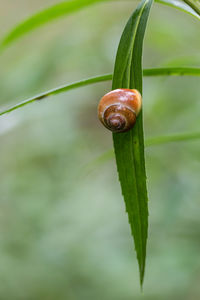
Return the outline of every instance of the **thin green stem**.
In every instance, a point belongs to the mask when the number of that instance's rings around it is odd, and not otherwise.
[[[62,93],[76,88],[81,87],[100,82],[112,80],[112,74],[108,74],[106,75],[98,76],[84,80],[79,81],[74,83],[61,86],[45,92],[25,100],[0,112],[0,116],[13,111],[36,101],[40,101],[50,96]],[[193,76],[200,76],[200,68],[188,68],[178,67],[176,68],[166,68],[144,69],[143,71],[143,75],[148,77],[153,76],[161,76],[176,75],[180,76],[184,75]]]

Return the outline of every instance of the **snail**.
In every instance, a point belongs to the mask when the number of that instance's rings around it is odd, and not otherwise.
[[[101,99],[98,106],[98,115],[99,119],[105,127],[113,132],[124,132],[130,130],[134,125],[136,121],[136,118],[139,113],[141,109],[142,103],[142,98],[140,92],[135,89],[116,89],[104,95]]]

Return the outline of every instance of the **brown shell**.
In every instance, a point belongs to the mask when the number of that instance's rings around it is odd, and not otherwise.
[[[110,92],[103,96],[99,103],[98,110],[98,116],[103,125],[110,130],[114,132],[124,132],[130,130],[134,125],[136,121],[136,118],[141,109],[142,101],[141,95],[137,90],[133,89],[117,89]]]

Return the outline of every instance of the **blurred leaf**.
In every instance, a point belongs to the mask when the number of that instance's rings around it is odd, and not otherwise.
[[[121,133],[113,133],[113,137],[115,153],[119,178],[121,184],[122,192],[125,202],[131,228],[132,234],[134,238],[136,252],[139,265],[140,275],[140,282],[142,287],[144,277],[146,254],[146,248],[148,224],[148,216],[146,178],[144,151],[143,122],[142,117],[142,110],[137,118],[137,122],[133,128],[127,132]],[[123,88],[138,89],[142,95],[142,60],[143,40],[151,6],[153,1],[151,0],[143,0],[136,9],[130,18],[123,32],[119,45],[116,58],[113,80],[112,89]]]
[[[200,132],[195,132],[191,133],[186,133],[173,135],[165,136],[153,137],[146,140],[145,145],[147,147],[152,146],[169,143],[174,142],[187,141],[200,139]]]
[[[200,76],[200,68],[181,67],[180,67],[170,67],[166,68],[162,68],[144,69],[143,71],[143,75],[146,76],[166,76],[170,75],[181,76],[183,75],[188,76]]]
[[[0,42],[0,51],[2,50],[10,44],[27,33],[47,23],[64,16],[75,12],[83,8],[96,3],[106,1],[114,1],[112,0],[73,0],[71,1],[63,2],[56,4],[41,11],[31,16],[23,21],[17,25],[12,29],[4,36]],[[181,2],[177,0],[156,0],[156,2],[176,8],[193,16],[200,19],[200,17],[194,9],[185,3]]]
[[[0,116],[15,110],[33,102],[44,99],[49,96],[51,96],[71,90],[80,87],[100,82],[112,80],[112,74],[106,74],[108,75],[103,75],[79,81],[74,83],[61,86],[32,97],[17,104],[7,109],[3,110],[0,112]],[[171,68],[164,68],[144,69],[143,72],[143,76],[160,76],[177,75],[181,76],[183,75],[196,76],[200,76],[200,68],[190,68],[178,67],[175,67]]]
[[[77,11],[85,7],[95,3],[104,1],[106,0],[73,0],[71,1],[63,2],[56,4],[33,15],[28,18],[22,22],[20,23],[15,27],[1,40],[0,45],[0,50],[7,46],[11,43],[25,34],[33,30],[38,27],[56,19],[72,13]]]
[[[156,0],[156,2],[166,5],[171,7],[176,8],[180,10],[193,16],[200,20],[200,16],[199,13],[195,12],[197,11],[192,8],[192,7],[188,5],[188,2],[187,4],[182,2],[183,1],[175,0]]]
[[[198,0],[182,0],[188,5],[200,16],[200,1]]]
[[[192,132],[190,133],[185,133],[173,135],[162,136],[152,137],[145,139],[145,148],[169,143],[180,142],[185,142],[199,140],[200,138],[200,132]],[[113,149],[109,149],[111,150],[106,151],[102,154],[93,160],[86,166],[88,170],[89,169],[96,169],[97,164],[98,165],[101,165],[114,158],[114,153]]]

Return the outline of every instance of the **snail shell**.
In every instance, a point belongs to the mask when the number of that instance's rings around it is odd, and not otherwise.
[[[102,97],[99,103],[98,108],[98,115],[99,119],[105,127],[113,132],[124,132],[130,130],[134,125],[136,121],[136,118],[139,113],[141,109],[142,103],[142,98],[139,92],[135,89],[117,89],[108,93]]]

